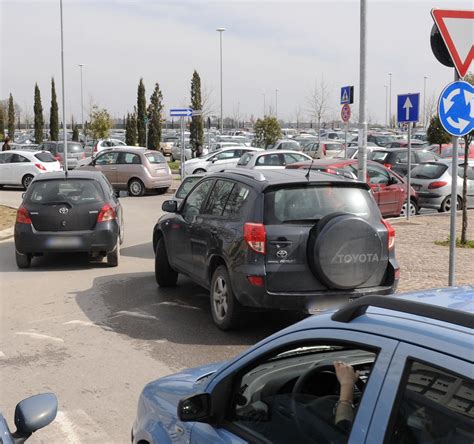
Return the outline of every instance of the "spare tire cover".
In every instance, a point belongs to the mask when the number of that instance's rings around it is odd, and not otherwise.
[[[326,285],[331,288],[342,289],[350,289],[362,286],[382,267],[386,268],[388,259],[383,247],[382,241],[376,229],[367,221],[355,215],[344,213],[334,213],[323,218],[311,231],[308,243],[308,260],[313,273]]]

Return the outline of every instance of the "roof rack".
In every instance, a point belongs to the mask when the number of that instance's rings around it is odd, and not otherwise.
[[[402,298],[387,296],[364,296],[353,301],[340,309],[332,315],[331,319],[338,322],[348,323],[362,315],[366,312],[369,307],[377,307],[416,315],[428,318],[446,322],[470,328],[474,328],[474,315],[458,310],[407,300]]]
[[[243,175],[244,176],[252,178],[258,181],[264,181],[267,179],[266,178],[262,172],[244,168],[230,168],[222,171],[222,172],[226,172]]]

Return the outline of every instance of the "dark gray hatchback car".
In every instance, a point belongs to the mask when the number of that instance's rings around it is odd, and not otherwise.
[[[205,176],[196,184],[179,207],[176,201],[164,201],[163,210],[171,213],[161,217],[154,228],[155,272],[157,283],[161,286],[175,286],[179,272],[187,275],[210,291],[212,317],[220,329],[229,329],[239,325],[244,307],[258,309],[267,308],[301,311],[346,302],[351,299],[368,294],[389,294],[394,292],[398,284],[399,270],[394,251],[394,229],[383,219],[367,185],[326,173],[295,170],[242,171],[234,170]]]

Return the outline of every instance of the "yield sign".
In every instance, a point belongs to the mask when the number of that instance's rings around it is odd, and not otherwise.
[[[474,58],[474,10],[450,10],[432,9],[431,14],[439,30],[460,77],[464,78]]]

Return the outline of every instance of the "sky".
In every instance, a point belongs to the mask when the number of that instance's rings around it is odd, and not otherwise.
[[[329,96],[328,118],[337,118],[340,112],[339,97],[341,86],[355,85],[354,117],[357,117],[359,81],[359,1],[349,0],[278,1],[126,0],[63,0],[66,117],[81,121],[80,64],[83,64],[84,114],[86,120],[91,103],[107,109],[113,117],[122,117],[135,106],[138,81],[143,77],[148,101],[156,82],[160,84],[167,115],[170,108],[189,105],[191,79],[194,69],[199,72],[211,114],[218,115],[220,107],[219,34],[215,29],[223,26],[223,100],[224,116],[244,118],[259,117],[273,110],[278,101],[278,118],[295,122],[297,113],[304,120],[309,120],[308,98],[317,83],[326,82]],[[392,72],[392,108],[394,112],[397,94],[419,92],[423,95],[425,76],[427,101],[438,94],[454,78],[453,69],[442,66],[432,54],[429,37],[433,22],[430,13],[431,8],[472,9],[472,1],[401,0],[395,1],[367,0],[367,116],[369,123],[386,123],[386,86]],[[0,99],[5,99],[11,93],[24,112],[32,113],[35,82],[40,87],[45,114],[49,113],[51,76],[55,77],[58,99],[62,101],[60,26],[59,0],[0,0]]]

